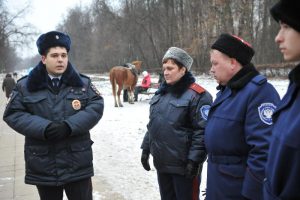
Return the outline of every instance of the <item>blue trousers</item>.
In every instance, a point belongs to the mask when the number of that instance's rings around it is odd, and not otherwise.
[[[184,177],[186,176],[175,174],[161,173],[157,173],[158,177],[159,188],[160,190],[161,200],[199,200],[200,175],[192,179]]]

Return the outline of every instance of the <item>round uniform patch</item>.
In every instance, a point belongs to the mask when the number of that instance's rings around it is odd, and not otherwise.
[[[200,109],[201,117],[206,120],[207,120],[209,112],[211,106],[209,105],[203,105]]]
[[[258,110],[261,121],[268,125],[272,125],[272,116],[276,108],[276,106],[272,103],[262,103],[258,108]]]
[[[74,110],[80,110],[81,108],[81,102],[78,100],[73,100],[72,102],[72,106]]]

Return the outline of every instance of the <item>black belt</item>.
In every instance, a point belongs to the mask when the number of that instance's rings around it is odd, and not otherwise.
[[[214,163],[221,164],[232,164],[245,163],[247,159],[247,157],[245,156],[238,156],[222,155],[213,155],[209,154],[209,160]]]

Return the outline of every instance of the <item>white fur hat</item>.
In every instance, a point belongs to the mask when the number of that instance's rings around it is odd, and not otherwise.
[[[176,47],[170,47],[165,54],[162,60],[163,63],[166,59],[167,59],[171,58],[176,60],[186,67],[188,71],[189,71],[192,65],[193,61],[193,59],[187,52],[180,48]]]
[[[147,71],[143,71],[142,74],[144,77],[148,75],[148,72]]]

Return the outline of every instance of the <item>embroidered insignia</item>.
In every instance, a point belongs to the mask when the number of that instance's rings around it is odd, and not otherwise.
[[[80,101],[76,99],[77,100],[73,100],[72,102],[72,106],[74,110],[80,110],[81,108],[81,102]]]
[[[59,37],[57,34],[55,37],[58,41]]]
[[[207,120],[209,112],[211,106],[209,105],[203,105],[200,109],[201,117],[206,120]]]
[[[98,96],[102,95],[100,93],[95,86],[91,83],[91,88]]]
[[[261,120],[261,121],[268,125],[272,125],[273,121],[272,123],[272,116],[276,108],[276,106],[272,103],[262,103],[258,108],[259,116]]]

